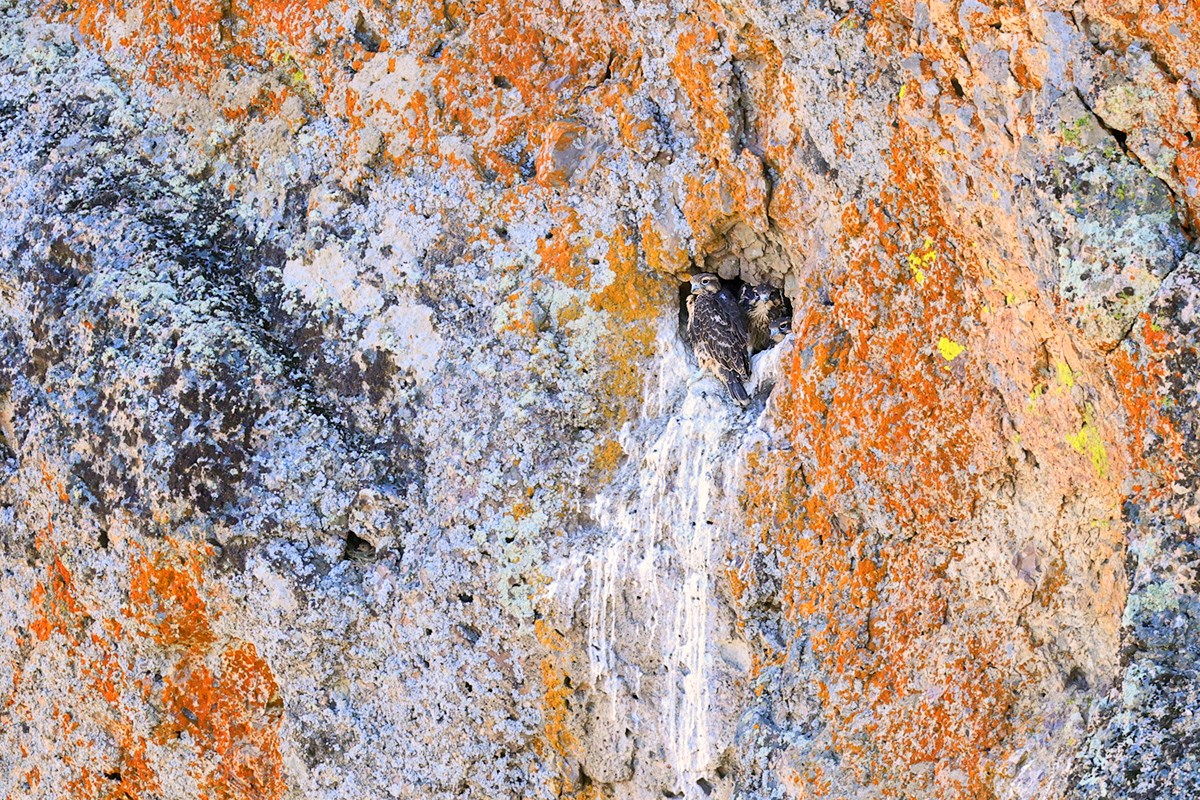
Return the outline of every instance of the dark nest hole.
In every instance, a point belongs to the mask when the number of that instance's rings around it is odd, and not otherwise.
[[[744,289],[749,286],[765,287],[774,292],[782,306],[781,314],[788,322],[787,328],[789,332],[793,311],[791,303],[784,293],[782,288],[771,281],[759,284],[750,284],[738,277],[732,278],[720,278],[721,285],[746,311],[742,300]],[[678,311],[678,332],[691,352],[691,343],[687,333],[688,321],[687,298],[691,294],[692,286],[690,282],[685,281],[680,284],[678,291],[679,306]],[[762,347],[752,349],[752,355],[775,346],[779,342],[771,340]]]
[[[375,561],[377,557],[376,549],[370,542],[358,536],[351,531],[347,531],[342,557],[343,560],[359,563],[365,563]]]

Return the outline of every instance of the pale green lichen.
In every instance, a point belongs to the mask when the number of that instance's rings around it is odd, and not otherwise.
[[[1123,617],[1123,624],[1132,625],[1139,619],[1149,615],[1179,609],[1179,590],[1173,581],[1167,579],[1149,584],[1143,587],[1137,592],[1130,595]]]

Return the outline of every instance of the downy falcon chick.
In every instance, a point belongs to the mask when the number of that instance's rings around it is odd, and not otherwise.
[[[726,387],[731,397],[741,406],[749,405],[749,397],[742,383],[750,378],[750,363],[746,319],[739,304],[729,292],[722,287],[719,277],[712,273],[700,273],[691,278],[692,290],[687,299],[688,320],[687,329],[699,366],[717,377]]]
[[[756,353],[780,341],[787,332],[779,333],[785,326],[782,320],[787,320],[786,326],[790,331],[790,315],[781,291],[767,284],[754,285],[744,284],[741,288],[739,301],[747,319],[751,352]]]

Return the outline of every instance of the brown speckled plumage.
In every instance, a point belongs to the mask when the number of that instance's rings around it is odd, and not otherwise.
[[[747,405],[750,401],[743,384],[751,376],[746,318],[739,304],[727,290],[723,288],[717,275],[710,273],[701,273],[692,278],[692,292],[687,299],[688,317],[688,332],[699,366],[719,378],[737,403]]]
[[[764,350],[780,340],[784,334],[778,332],[786,328],[790,331],[790,311],[787,307],[787,303],[780,290],[767,284],[753,285],[747,284],[742,286],[739,296],[739,303],[746,316],[750,349],[754,353]]]

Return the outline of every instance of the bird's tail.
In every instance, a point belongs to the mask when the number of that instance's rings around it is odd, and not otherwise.
[[[733,400],[743,407],[749,405],[750,399],[745,389],[741,380],[730,370],[724,370],[723,375],[724,381]]]

